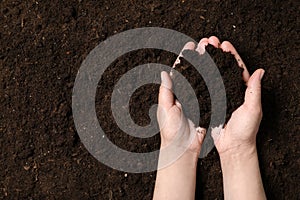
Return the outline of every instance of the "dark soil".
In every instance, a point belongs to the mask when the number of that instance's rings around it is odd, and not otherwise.
[[[258,68],[266,69],[262,87],[262,93],[264,115],[257,140],[261,170],[265,189],[269,199],[299,199],[299,172],[300,160],[299,155],[300,105],[299,34],[299,5],[294,0],[282,1],[271,0],[261,1],[221,1],[217,0],[189,1],[142,1],[138,0],[102,1],[0,1],[0,111],[0,143],[1,147],[0,160],[0,199],[152,199],[156,172],[139,174],[126,174],[112,169],[102,164],[92,157],[80,141],[73,122],[71,105],[72,89],[78,69],[88,53],[102,41],[117,33],[134,28],[152,26],[168,28],[181,32],[197,40],[214,34],[222,40],[230,40],[235,46],[251,72]],[[140,64],[152,62],[157,62],[171,66],[177,55],[155,50],[144,50],[130,53],[127,59],[120,58],[106,70],[106,75],[100,80],[97,94],[96,107],[99,120],[112,142],[125,149],[137,152],[148,152],[159,148],[159,136],[141,140],[130,137],[120,131],[113,122],[109,107],[110,94],[116,81],[127,71]],[[197,188],[196,193],[197,199],[223,199],[221,169],[217,153],[214,149],[208,156],[198,162]],[[148,111],[151,105],[157,101],[158,85],[146,85],[135,92],[131,99],[131,114],[137,124],[144,125],[149,123]],[[230,110],[240,104],[240,84],[234,75],[241,72],[237,71],[229,75],[230,66],[223,74],[226,87]],[[186,73],[194,70],[190,67],[181,71],[195,86],[203,114],[208,113],[210,107],[201,103],[207,101],[209,97],[204,96],[206,88],[201,83],[201,75]],[[219,67],[225,66],[226,58],[215,55],[220,62]],[[208,121],[204,117],[202,125],[207,125]]]
[[[175,69],[185,76],[193,88],[198,98],[199,105],[200,111],[200,117],[199,126],[204,127],[208,129],[210,124],[212,128],[218,126],[222,123],[226,122],[230,119],[231,113],[243,104],[244,98],[245,84],[242,78],[243,69],[239,67],[234,57],[229,53],[224,53],[221,49],[217,49],[210,45],[206,46],[206,52],[210,55],[217,67],[222,77],[223,81],[226,91],[226,105],[227,103],[226,118],[224,119],[218,119],[214,122],[210,122],[211,114],[211,102],[210,95],[215,96],[209,93],[208,89],[205,82],[202,77],[199,73],[189,62],[182,58],[180,64],[176,65]],[[200,55],[199,62],[201,67],[214,67],[212,66],[206,66],[211,64],[204,60],[206,59],[201,59]],[[183,55],[191,54],[191,56],[199,56],[197,52],[193,51],[184,51]],[[220,88],[213,86],[213,90],[210,92],[216,93],[216,96],[219,97],[219,93]],[[212,77],[212,75],[208,74],[205,76]],[[211,78],[211,82],[217,81]],[[188,102],[188,98],[187,100],[184,102]],[[219,98],[218,101],[222,101]]]

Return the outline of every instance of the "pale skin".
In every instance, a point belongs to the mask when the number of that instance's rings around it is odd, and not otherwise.
[[[211,44],[217,48],[221,48],[225,51],[230,52],[234,55],[238,62],[240,67],[244,68],[243,78],[247,86],[244,103],[234,112],[225,127],[219,131],[213,131],[212,134],[216,147],[220,157],[223,176],[224,198],[229,200],[266,199],[259,168],[256,144],[256,137],[262,117],[261,94],[261,79],[264,73],[264,69],[258,69],[250,76],[246,67],[232,45],[228,41],[221,44],[215,36],[209,38],[205,38],[200,41],[197,48],[191,44],[187,44],[185,49],[195,50],[201,53],[207,44]],[[157,175],[153,200],[175,200],[180,199],[191,200],[195,198],[196,172],[197,161],[205,135],[205,129],[196,127],[190,120],[184,117],[181,104],[175,99],[172,90],[172,79],[168,73],[162,72],[161,76],[162,80],[159,93],[159,99],[158,120],[161,132],[161,148],[163,148],[171,143],[173,138],[179,134],[183,140],[192,138],[188,147],[181,157],[171,164],[164,168],[158,170]],[[160,154],[159,163],[167,155]],[[187,143],[182,142],[183,146]]]
[[[166,72],[162,72],[161,76],[162,78],[162,82],[159,93],[159,106],[163,109],[158,109],[158,119],[161,130],[161,148],[163,148],[169,144],[175,136],[176,134],[185,135],[190,135],[195,134],[192,143],[180,158],[170,165],[158,171],[153,199],[157,200],[166,199],[178,200],[187,199],[194,199],[196,179],[196,171],[198,156],[201,148],[201,144],[204,138],[204,129],[198,133],[194,125],[187,119],[183,117],[182,108],[179,102],[174,100],[174,96],[171,90],[172,88],[172,81],[170,76]],[[184,131],[177,133],[175,132],[180,129]],[[160,155],[160,161],[164,155]],[[185,127],[182,129],[179,126]]]

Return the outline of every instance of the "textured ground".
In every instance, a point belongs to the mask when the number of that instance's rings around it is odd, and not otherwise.
[[[154,0],[150,1],[144,0],[94,1],[83,0],[71,1],[22,1],[2,0],[0,4],[0,177],[0,199],[151,199],[155,181],[155,172],[139,174],[126,174],[109,168],[100,163],[89,154],[81,142],[76,132],[72,117],[71,106],[72,89],[77,72],[82,62],[91,50],[111,35],[134,28],[152,26],[168,28],[181,32],[197,40],[215,34],[222,40],[229,40],[235,45],[251,72],[258,68],[264,68],[266,72],[263,82],[263,98],[264,116],[258,136],[259,157],[265,190],[269,199],[299,199],[299,142],[300,118],[299,113],[300,95],[299,45],[299,6],[294,0],[282,1],[273,0],[257,1],[184,0],[164,1]],[[114,84],[114,79],[103,78],[98,93],[96,105],[99,119],[105,127],[111,131],[110,138],[120,146],[133,151],[145,151],[159,148],[159,138],[141,141],[124,136],[117,140],[119,131],[109,120],[111,116],[101,117],[104,111],[106,99]],[[217,154],[214,149],[205,159],[199,160],[197,182],[197,199],[222,199],[222,178]],[[116,62],[106,73],[108,77],[119,77],[135,65],[152,61],[172,65],[175,56],[149,50],[134,53],[126,60]],[[151,103],[156,101],[157,86],[150,86],[136,92],[134,97],[143,101],[134,105],[142,110],[133,117],[147,124],[146,114]],[[234,97],[234,92],[226,91]],[[196,74],[188,76],[197,78]]]

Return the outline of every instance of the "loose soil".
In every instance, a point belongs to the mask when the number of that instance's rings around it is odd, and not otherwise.
[[[117,171],[102,164],[90,155],[81,142],[74,125],[71,106],[72,90],[77,72],[88,53],[102,41],[117,33],[134,28],[154,26],[172,29],[183,33],[197,40],[213,35],[232,42],[239,52],[251,73],[260,68],[264,68],[266,72],[262,84],[263,118],[257,139],[257,144],[263,181],[266,192],[269,199],[299,199],[299,155],[300,105],[299,56],[299,5],[293,0],[282,1],[272,0],[260,1],[180,0],[172,1],[146,0],[92,1],[82,0],[74,1],[15,1],[9,0],[0,2],[0,138],[0,199],[151,199],[157,172],[134,174]],[[110,96],[117,81],[124,73],[138,65],[151,62],[157,62],[171,66],[176,58],[174,54],[151,49],[132,52],[116,60],[106,71],[99,83],[96,101],[96,110],[99,121],[111,141],[122,148],[134,152],[149,152],[159,148],[159,135],[142,140],[125,135],[114,122],[110,109]],[[218,153],[214,148],[207,157],[198,161],[196,199],[223,199],[222,177]],[[228,99],[228,118],[233,110],[242,103],[244,87],[241,81],[239,68],[233,65],[232,55],[210,51],[222,74]],[[157,100],[158,85],[149,84],[139,88],[132,96],[130,102],[130,111],[135,122],[140,125],[149,124],[148,110]],[[210,108],[207,90],[200,76],[194,69],[183,65],[177,68],[191,83],[197,95],[201,112],[200,125],[208,126]]]

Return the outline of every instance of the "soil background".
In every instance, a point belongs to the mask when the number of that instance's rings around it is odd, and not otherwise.
[[[172,29],[183,33],[196,40],[213,35],[232,42],[239,52],[251,73],[258,68],[264,68],[266,72],[263,81],[263,107],[264,115],[257,140],[261,171],[265,189],[269,199],[299,199],[299,169],[300,165],[299,150],[300,111],[299,50],[299,4],[294,0],[281,1],[277,0],[246,1],[230,0],[226,1],[214,0],[177,0],[173,1],[145,0],[93,1],[82,0],[72,1],[23,1],[1,0],[0,5],[0,161],[0,199],[151,199],[155,182],[156,172],[137,174],[131,174],[114,170],[102,164],[92,157],[80,141],[73,122],[71,105],[72,89],[78,69],[90,51],[102,41],[117,33],[134,28],[155,26]],[[153,50],[145,50],[131,53],[125,58],[119,59],[105,72],[105,76],[99,81],[99,88],[97,92],[96,107],[100,123],[108,132],[109,138],[120,147],[134,152],[146,152],[159,148],[159,136],[142,141],[126,136],[114,125],[108,104],[111,91],[118,78],[136,65],[155,61],[172,66],[176,56]],[[206,158],[198,160],[196,199],[223,199],[222,176],[218,155],[215,148]],[[131,114],[138,124],[145,125],[149,122],[147,113],[151,105],[157,101],[157,85],[149,85],[136,91],[131,100]],[[189,80],[197,82],[199,74],[188,74]],[[227,90],[229,96],[236,90]],[[204,98],[200,93],[199,99]]]

